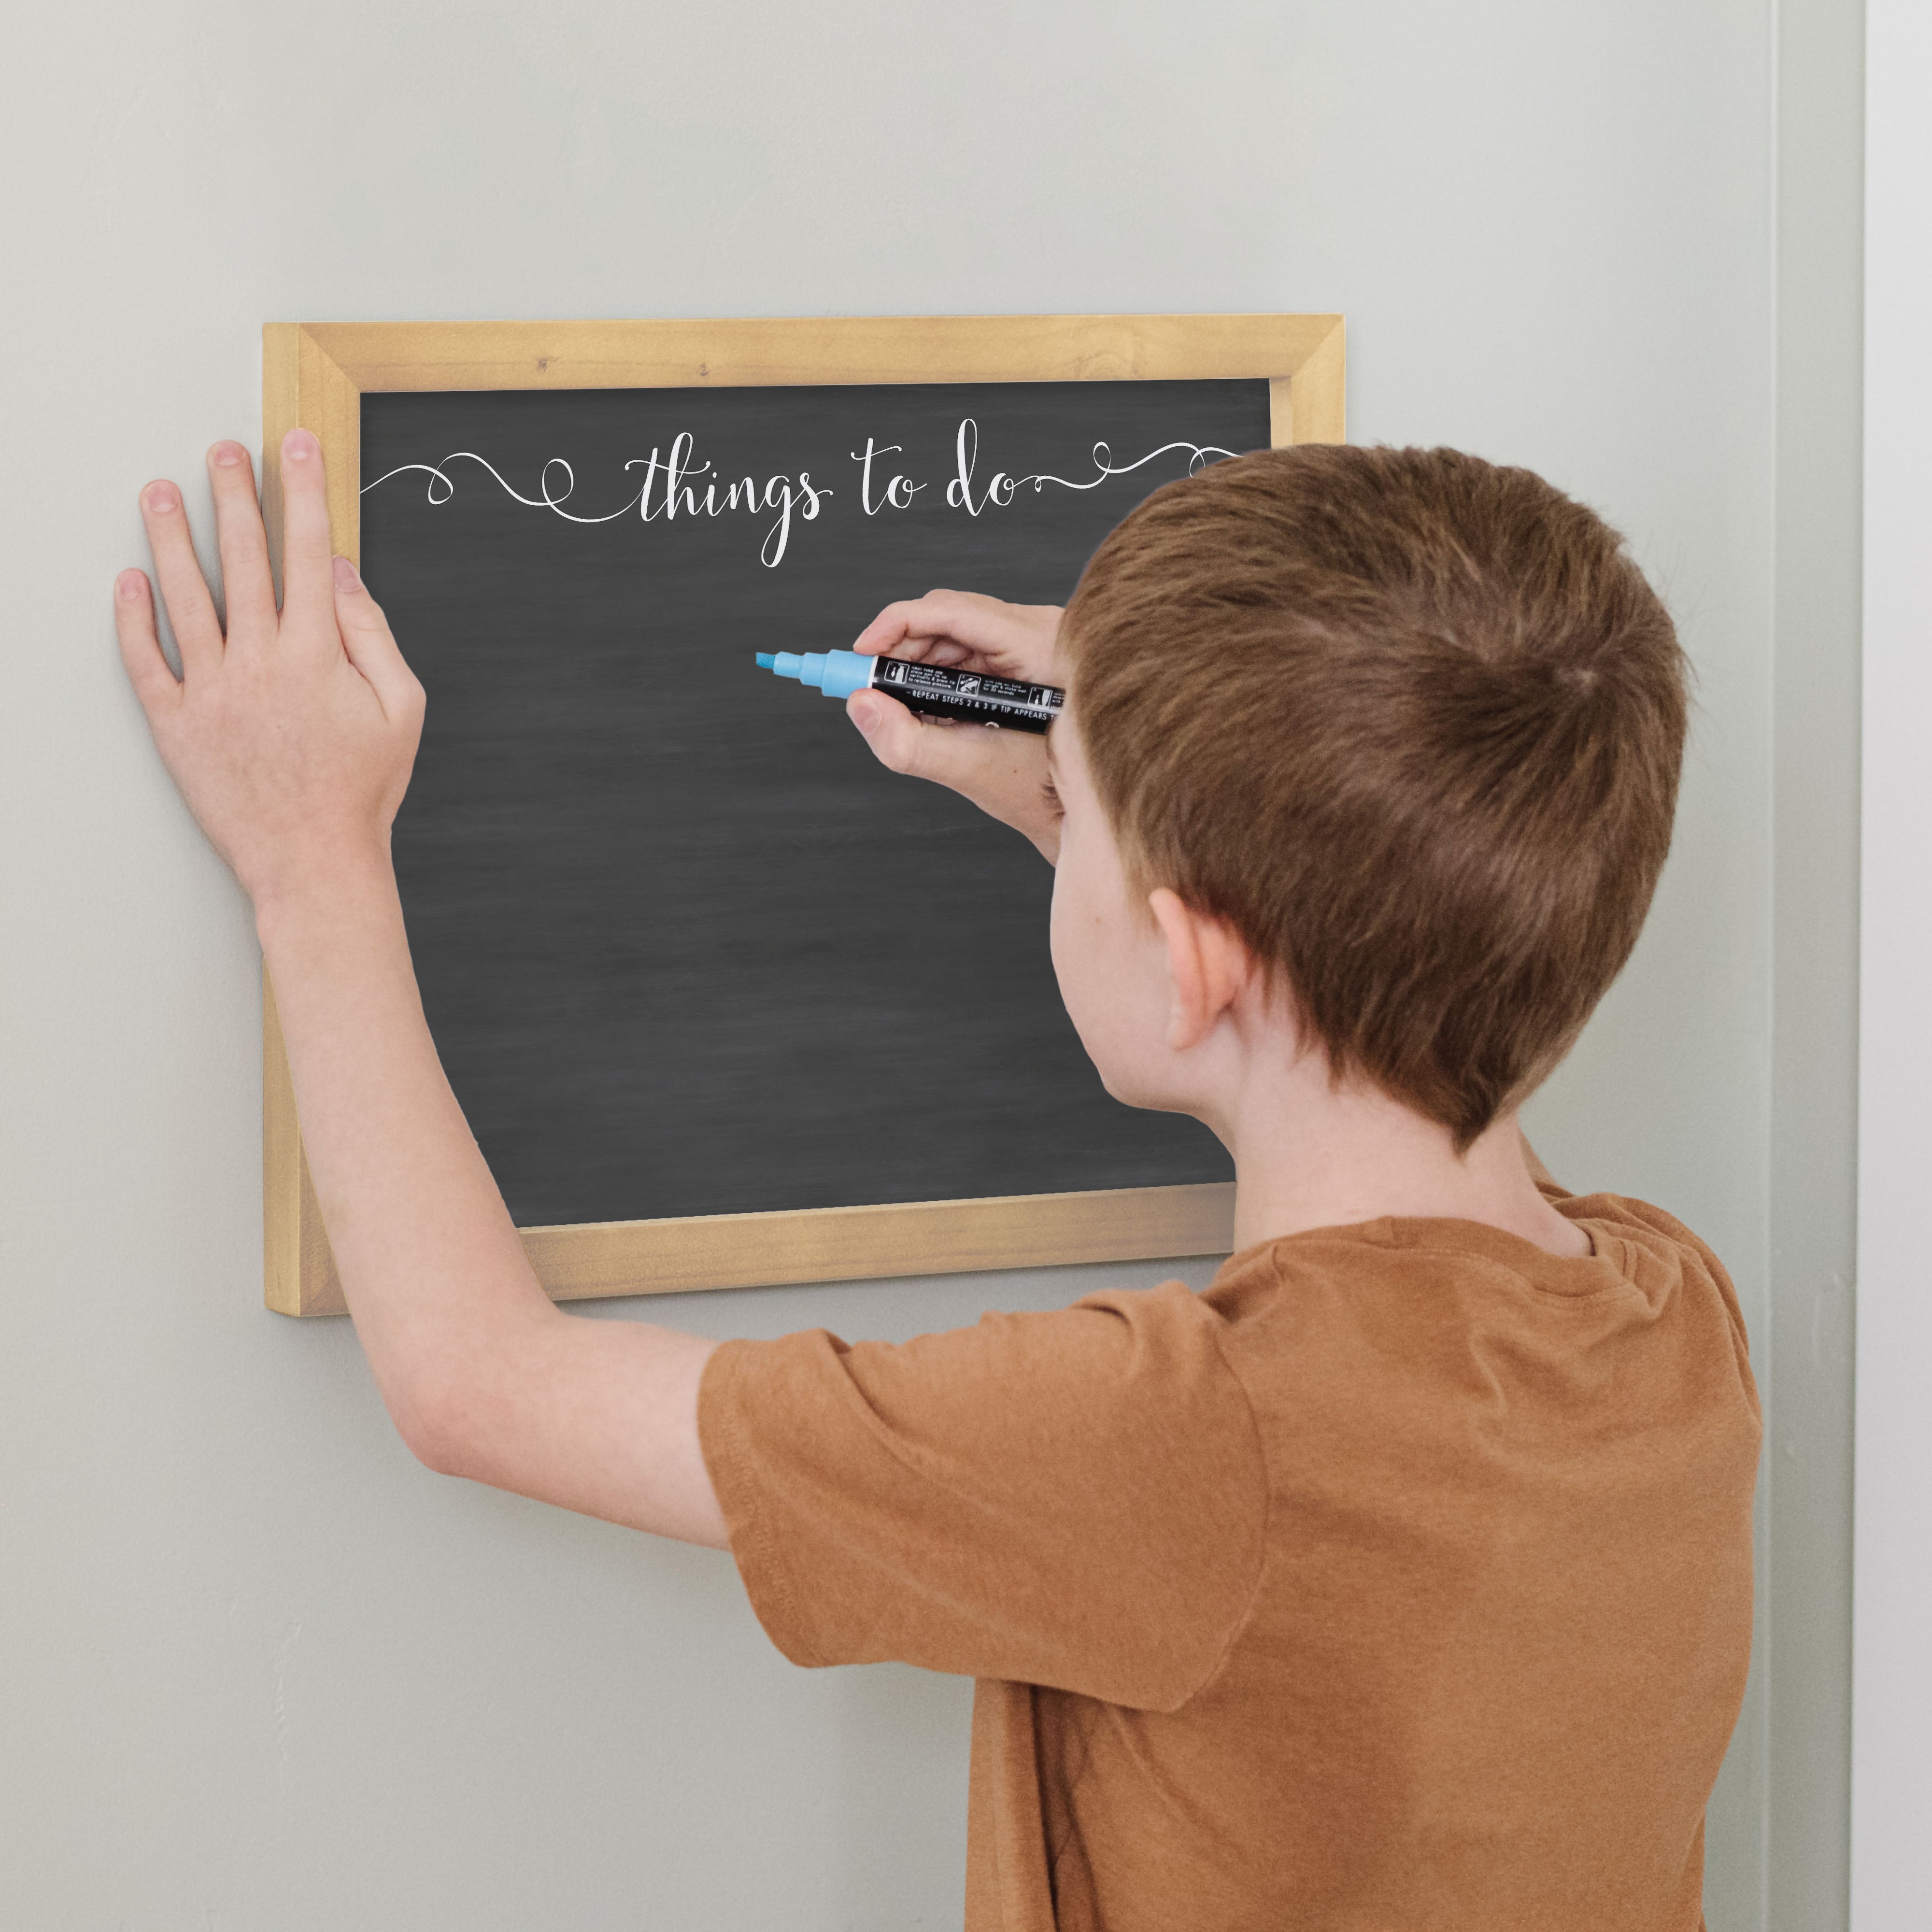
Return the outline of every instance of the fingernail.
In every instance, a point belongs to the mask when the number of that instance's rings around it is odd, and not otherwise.
[[[233,466],[244,462],[246,452],[238,442],[226,441],[216,445],[211,454],[212,460],[216,464],[224,466]]]
[[[169,512],[177,508],[179,502],[178,494],[171,483],[157,482],[150,485],[144,494],[144,503],[150,511],[157,513]]]
[[[848,706],[848,714],[856,727],[863,734],[869,736],[875,726],[877,707],[868,702],[856,698]]]
[[[121,574],[116,582],[117,593],[123,601],[137,601],[141,596],[145,584],[141,572],[130,569]]]
[[[300,428],[290,431],[284,439],[283,450],[286,460],[298,461],[307,460],[316,453],[318,448],[316,440],[311,432]]]
[[[347,556],[338,555],[333,559],[333,571],[334,580],[338,587],[346,590],[358,587],[361,581],[356,567]]]

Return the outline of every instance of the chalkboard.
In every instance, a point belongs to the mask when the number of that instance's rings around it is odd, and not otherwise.
[[[1064,602],[1099,539],[1150,488],[1270,438],[1268,384],[1252,380],[373,395],[362,401],[362,568],[430,698],[424,742],[394,844],[418,978],[443,1064],[517,1221],[536,1226],[1228,1180],[1226,1153],[1195,1121],[1127,1108],[1105,1093],[1058,1000],[1046,946],[1052,872],[1028,843],[952,794],[884,771],[834,702],[755,669],[753,652],[844,647],[884,604],[942,584],[1028,603]]]
[[[265,333],[265,509],[277,537],[280,432],[301,422],[322,440],[336,544],[358,561],[429,694],[427,728],[394,847],[416,966],[436,1048],[547,1288],[561,1297],[1211,1250],[1226,1244],[1231,1176],[1219,1144],[1191,1120],[1127,1110],[1105,1094],[1060,1005],[1047,947],[1052,872],[1027,842],[952,795],[878,767],[836,702],[754,668],[754,652],[843,646],[886,602],[946,585],[1025,602],[1064,602],[1103,534],[1152,488],[1234,453],[1342,434],[1339,316],[972,318],[612,323],[274,325]],[[268,1304],[298,1314],[342,1306],[265,986],[265,1246]]]

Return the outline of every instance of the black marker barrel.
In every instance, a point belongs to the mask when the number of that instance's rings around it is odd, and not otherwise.
[[[824,653],[756,653],[759,666],[820,688],[824,694],[842,699],[867,688],[880,690],[919,714],[1043,734],[1064,707],[1065,693],[1058,688],[911,660],[836,650]]]

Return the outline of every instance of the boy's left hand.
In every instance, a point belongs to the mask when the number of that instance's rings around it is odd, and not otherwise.
[[[164,762],[202,828],[257,904],[372,862],[387,867],[389,828],[407,785],[423,718],[424,692],[399,652],[386,620],[346,559],[332,558],[322,450],[312,434],[297,429],[283,440],[281,475],[285,503],[284,598],[278,612],[249,455],[238,442],[217,443],[208,455],[228,612],[225,633],[194,553],[182,493],[171,482],[150,483],[140,498],[160,587],[180,648],[182,675],[177,680],[159,647],[153,596],[145,574],[130,568],[116,580],[116,616],[122,657]]]

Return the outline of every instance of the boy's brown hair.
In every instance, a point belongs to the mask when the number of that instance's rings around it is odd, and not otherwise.
[[[1168,885],[1196,908],[1226,921],[1287,986],[1301,1024],[1325,1048],[1336,1079],[1364,1077],[1451,1132],[1459,1151],[1536,1087],[1566,1052],[1634,945],[1669,848],[1687,716],[1686,667],[1670,618],[1614,530],[1533,474],[1448,451],[1307,446],[1226,460],[1150,496],[1100,545],[1061,626],[1079,730],[1098,790],[1137,883]]]

